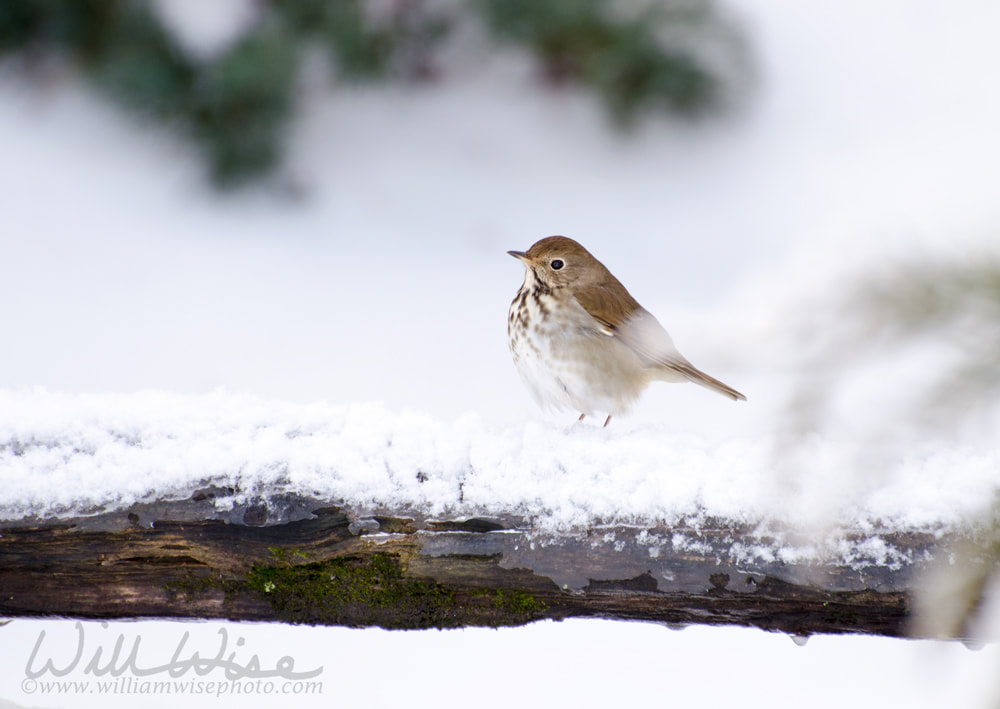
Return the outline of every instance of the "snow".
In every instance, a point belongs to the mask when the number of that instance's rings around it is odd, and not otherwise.
[[[760,84],[739,112],[703,125],[648,120],[629,136],[615,136],[590,95],[571,89],[554,93],[538,87],[531,64],[515,54],[477,55],[439,84],[417,88],[305,87],[307,105],[291,136],[285,192],[256,191],[219,200],[203,192],[198,156],[176,138],[126,117],[56,70],[40,88],[0,64],[0,313],[0,518],[86,513],[177,495],[214,481],[240,490],[217,505],[288,490],[363,506],[399,504],[442,516],[510,512],[550,532],[606,521],[730,519],[806,533],[732,550],[738,559],[795,561],[833,555],[848,563],[903,564],[886,530],[949,531],[976,524],[997,500],[998,407],[961,430],[927,430],[914,423],[915,393],[949,360],[949,343],[920,343],[832,379],[818,372],[810,387],[834,386],[837,407],[802,436],[788,402],[801,383],[803,357],[830,342],[841,314],[829,306],[861,269],[885,270],[916,254],[939,260],[997,251],[1000,111],[991,70],[1000,60],[995,34],[1000,6],[978,0],[811,3],[730,1],[748,30]],[[736,698],[748,706],[807,696],[811,705],[858,703],[854,682],[831,685],[815,668],[855,678],[884,704],[982,706],[995,694],[995,645],[978,656],[949,645],[950,670],[914,659],[917,645],[882,639],[814,639],[804,648],[761,634],[695,628],[678,635],[636,625],[567,623],[517,631],[390,636],[426,663],[408,686],[499,647],[489,668],[548,644],[519,663],[532,689],[571,667],[571,652],[614,647],[593,683],[561,682],[550,694],[586,705],[635,667],[636,700],[663,695],[663,668],[672,668],[669,703],[701,702],[716,673],[692,683],[698,669],[721,666],[756,694]],[[632,414],[605,428],[540,415],[520,384],[506,348],[505,316],[523,274],[506,252],[558,232],[576,238],[603,261],[665,326],[691,362],[748,395],[739,405],[690,385],[653,385]],[[203,21],[194,4],[158,3],[188,43],[207,56],[230,41],[254,4],[231,0],[233,22]],[[308,646],[358,664],[334,678],[377,675],[369,660],[386,652],[382,633],[326,629]],[[697,549],[697,538],[638,533],[652,558],[665,546]],[[16,655],[5,667],[24,663],[24,638],[0,646]],[[762,671],[782,667],[762,694]],[[0,693],[36,703],[4,684]],[[851,545],[835,532],[858,532]]]
[[[446,423],[424,414],[398,412],[377,404],[292,404],[221,392],[198,396],[146,391],[134,394],[60,394],[36,390],[0,391],[0,508],[7,519],[91,513],[159,499],[183,499],[202,486],[232,487],[240,492],[217,500],[217,506],[289,492],[349,505],[353,510],[414,510],[428,516],[519,515],[541,530],[585,529],[596,524],[687,522],[716,518],[738,523],[801,529],[811,527],[820,499],[828,521],[841,527],[895,531],[959,529],[986,516],[996,494],[1000,451],[946,450],[902,459],[884,475],[877,489],[859,491],[854,476],[843,474],[844,454],[828,444],[810,452],[815,464],[800,472],[793,485],[781,474],[773,443],[762,439],[733,439],[717,446],[692,433],[681,434],[659,426],[623,423],[604,428],[582,422],[565,427],[537,421],[511,426],[491,426],[474,413]]]
[[[205,61],[214,59],[225,51],[245,33],[259,17],[260,12],[251,0],[216,0],[210,4],[202,3],[197,0],[154,0],[153,7],[175,40],[196,59]]]
[[[36,389],[0,392],[0,519],[21,520],[85,516],[157,501],[189,499],[198,489],[213,488],[216,512],[225,520],[251,503],[272,502],[271,522],[281,522],[286,494],[314,501],[314,506],[343,505],[361,521],[378,513],[426,518],[496,517],[516,520],[532,544],[547,544],[565,532],[589,536],[594,529],[607,529],[602,545],[622,551],[627,543],[656,559],[662,550],[712,552],[699,530],[727,524],[750,530],[713,551],[742,565],[835,563],[860,571],[874,565],[898,569],[914,564],[912,551],[894,546],[892,535],[914,532],[973,534],[989,523],[997,494],[1000,451],[942,450],[902,457],[866,484],[849,466],[858,464],[853,446],[821,442],[809,447],[806,466],[792,469],[777,442],[760,437],[732,439],[718,444],[691,433],[679,433],[658,425],[617,422],[608,429],[584,422],[561,427],[542,420],[498,427],[471,413],[449,422],[376,404],[283,403],[219,391],[202,396],[150,391],[131,394],[58,394]],[[668,536],[646,530],[656,527],[683,529]],[[580,581],[569,574],[559,584]]]
[[[322,667],[323,694],[280,698],[297,706],[329,706],[331,699],[346,706],[378,706],[384,703],[387,665],[390,661],[394,686],[404,688],[408,706],[429,707],[467,703],[471,697],[484,709],[542,701],[567,706],[591,707],[660,701],[671,706],[694,706],[707,701],[732,701],[746,707],[803,705],[823,709],[890,704],[918,709],[944,707],[987,707],[995,697],[1000,646],[992,645],[974,653],[956,643],[902,641],[879,637],[812,636],[803,647],[788,636],[730,628],[692,626],[680,632],[652,624],[571,619],[519,628],[408,632],[252,624],[125,622],[85,624],[86,651],[78,669],[61,678],[42,676],[39,681],[58,679],[81,681],[114,680],[115,676],[85,674],[81,668],[96,648],[104,648],[101,667],[107,663],[117,637],[123,637],[124,655],[140,637],[139,664],[168,663],[183,634],[190,633],[182,658],[197,650],[205,659],[217,656],[221,628],[228,630],[229,647],[240,664],[256,653],[263,669],[273,668],[282,656],[293,657],[297,673]],[[39,659],[51,657],[64,668],[79,644],[74,622],[19,619],[0,629],[0,664],[19,670],[0,675],[0,696],[16,698],[18,707],[135,707],[138,695],[85,693],[23,692],[23,668],[41,630],[47,632]],[[145,694],[141,706],[157,709],[183,704],[194,709],[238,706],[250,708],[275,706],[275,695],[258,692],[239,696]],[[177,678],[179,682],[225,680],[223,672],[215,670],[197,678],[192,671]],[[171,680],[165,673],[138,679]]]

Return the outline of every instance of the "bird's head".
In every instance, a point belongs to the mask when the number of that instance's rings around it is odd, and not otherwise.
[[[536,242],[527,252],[515,251],[507,251],[510,255],[522,261],[534,279],[553,288],[563,287],[569,285],[580,286],[598,282],[603,279],[608,270],[582,246],[572,239],[562,236],[550,236]]]

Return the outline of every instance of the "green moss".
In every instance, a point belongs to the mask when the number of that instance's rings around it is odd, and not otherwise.
[[[400,629],[461,627],[471,625],[503,626],[523,624],[539,618],[545,607],[530,594],[522,591],[499,590],[472,594],[448,588],[436,582],[405,577],[397,556],[384,553],[369,554],[294,565],[254,566],[247,575],[246,585],[249,590],[259,595],[273,608],[278,619],[286,622],[345,625],[354,627],[377,626]]]
[[[480,589],[450,588],[434,581],[406,577],[398,555],[382,552],[307,562],[305,553],[297,549],[274,547],[269,549],[274,563],[252,566],[245,576],[226,576],[217,572],[192,573],[163,585],[172,602],[190,601],[204,594],[223,593],[227,603],[238,597],[255,596],[271,607],[275,619],[285,622],[360,627],[377,626],[394,629],[443,628],[479,625],[494,627],[524,624],[543,617],[547,607],[531,593],[516,589]]]
[[[534,595],[524,591],[512,591],[512,596],[509,602],[512,611],[520,613],[533,614],[540,614],[547,609],[546,604],[536,598]]]
[[[290,563],[296,558],[306,560],[309,558],[309,554],[297,548],[290,548],[276,547],[273,546],[268,548],[268,550],[276,561]]]
[[[532,594],[522,590],[498,589],[491,594],[496,608],[505,612],[517,614],[523,614],[537,616],[546,610],[546,606]],[[484,596],[490,592],[483,592]]]

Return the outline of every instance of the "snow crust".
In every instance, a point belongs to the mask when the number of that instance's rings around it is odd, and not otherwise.
[[[793,469],[773,441],[763,437],[735,438],[718,444],[661,427],[614,421],[608,429],[585,423],[562,427],[538,420],[499,428],[470,413],[448,423],[424,414],[393,411],[379,404],[291,404],[219,391],[202,396],[150,391],[133,394],[66,394],[26,390],[0,390],[0,513],[4,519],[78,515],[121,508],[137,502],[184,498],[207,484],[235,490],[231,496],[217,499],[217,506],[285,493],[297,493],[360,509],[410,509],[429,516],[519,515],[541,530],[564,530],[600,524],[700,524],[714,518],[742,524],[814,529],[819,522],[873,535],[861,552],[890,564],[892,553],[877,536],[878,532],[958,529],[985,515],[996,496],[1000,451],[940,449],[898,458],[872,484],[844,467],[853,464],[848,449],[833,442],[814,442],[804,467]],[[790,548],[774,551],[746,550],[746,556],[803,553]]]

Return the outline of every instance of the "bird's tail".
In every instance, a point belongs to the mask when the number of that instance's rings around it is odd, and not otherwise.
[[[670,362],[670,367],[689,381],[705,387],[728,397],[736,401],[740,400],[745,401],[747,400],[743,394],[722,382],[696,368],[687,361],[681,362]]]

